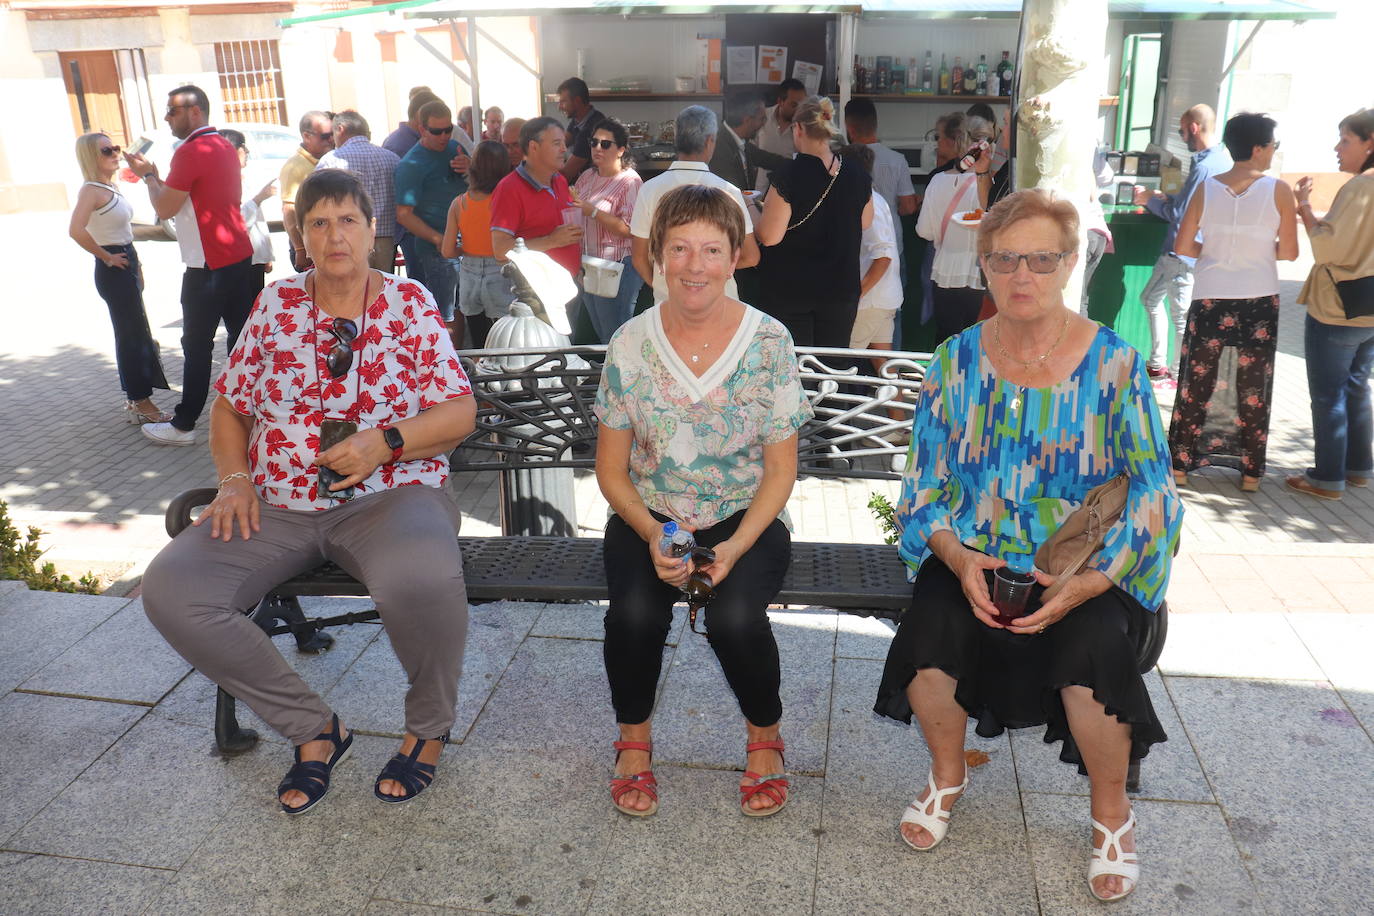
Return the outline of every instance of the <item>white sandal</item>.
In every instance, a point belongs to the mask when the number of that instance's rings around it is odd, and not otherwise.
[[[930,851],[941,843],[947,833],[951,812],[943,810],[943,799],[951,794],[962,793],[968,786],[968,770],[966,765],[963,781],[959,785],[941,789],[937,787],[932,770],[928,777],[928,797],[923,803],[915,800],[907,806],[899,822],[899,834],[907,845],[918,851]],[[911,842],[900,828],[902,824],[912,823],[924,829],[932,835],[935,840],[928,846],[918,846]]]
[[[1115,831],[1110,830],[1095,819],[1091,819],[1093,828],[1104,834],[1105,840],[1101,848],[1094,846],[1088,870],[1088,882],[1091,893],[1100,901],[1110,902],[1126,898],[1135,888],[1139,879],[1139,860],[1136,852],[1126,852],[1121,848],[1120,841],[1124,834],[1137,826],[1133,809],[1124,824]],[[1095,878],[1105,875],[1113,875],[1122,878],[1125,889],[1114,896],[1101,896],[1092,883]]]

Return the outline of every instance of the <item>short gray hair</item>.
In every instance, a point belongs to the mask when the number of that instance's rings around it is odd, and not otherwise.
[[[352,109],[335,114],[332,120],[332,127],[336,130],[341,130],[346,137],[360,136],[366,138],[370,138],[370,128],[365,118]]]
[[[692,105],[683,109],[676,119],[675,132],[675,146],[677,154],[686,155],[693,155],[703,153],[709,139],[717,135],[719,124],[717,115],[710,109],[697,105]]]

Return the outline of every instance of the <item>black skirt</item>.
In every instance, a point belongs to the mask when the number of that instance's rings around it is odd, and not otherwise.
[[[1060,692],[1067,685],[1087,686],[1110,715],[1131,726],[1131,760],[1144,758],[1153,744],[1167,740],[1137,666],[1136,647],[1147,610],[1116,586],[1081,605],[1040,634],[1019,635],[985,626],[973,614],[956,575],[933,555],[923,563],[914,586],[913,601],[890,645],[874,712],[910,724],[913,715],[905,690],[921,669],[937,668],[957,680],[955,699],[976,722],[976,733],[983,737],[998,737],[1004,729],[1047,725],[1045,743],[1064,742],[1059,757],[1086,774],[1079,751],[1069,730]]]

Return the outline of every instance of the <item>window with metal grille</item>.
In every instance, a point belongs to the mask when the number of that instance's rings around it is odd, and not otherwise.
[[[255,122],[288,125],[277,40],[215,42],[215,57],[225,109],[224,122]]]

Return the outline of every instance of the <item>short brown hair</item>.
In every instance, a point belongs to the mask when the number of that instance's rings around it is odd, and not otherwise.
[[[504,144],[493,140],[484,140],[477,144],[472,155],[467,177],[470,188],[481,193],[490,194],[504,177],[511,172],[510,157]]]
[[[1339,125],[1339,130],[1349,131],[1360,139],[1366,141],[1374,137],[1374,109],[1367,109],[1363,108],[1342,119]],[[1360,170],[1365,171],[1374,166],[1374,152],[1363,163]]]
[[[422,105],[417,112],[420,124],[423,128],[431,118],[442,118],[452,120],[452,114],[450,108],[442,101],[436,98]]]
[[[414,120],[419,117],[420,110],[427,104],[439,100],[437,96],[426,90],[413,95],[408,103],[407,112],[407,120]]]
[[[1052,220],[1059,229],[1061,250],[1077,252],[1079,242],[1079,218],[1077,210],[1071,202],[1043,189],[1026,189],[1008,195],[993,206],[982,219],[978,228],[977,247],[980,256],[993,251],[996,235],[1020,221],[1042,217]]]
[[[373,203],[360,178],[354,172],[337,168],[328,168],[311,172],[297,190],[295,205],[298,223],[304,224],[314,206],[324,200],[339,203],[350,199],[357,205],[370,225],[373,218]]]
[[[649,237],[649,246],[652,259],[657,263],[662,264],[662,253],[667,233],[677,227],[702,221],[726,233],[733,255],[741,250],[745,234],[743,214],[738,204],[722,190],[704,185],[684,185],[665,194],[657,204]]]

